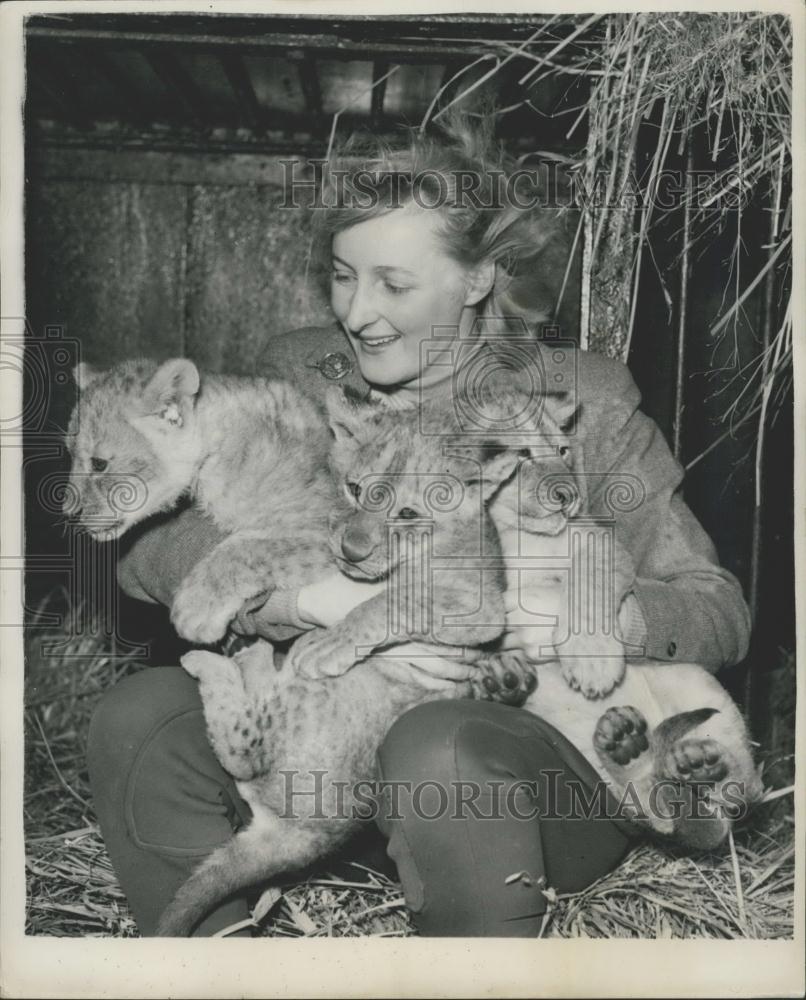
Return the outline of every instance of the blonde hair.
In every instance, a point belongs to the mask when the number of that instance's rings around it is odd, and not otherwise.
[[[491,291],[479,305],[478,312],[498,332],[525,332],[552,320],[571,245],[565,211],[548,205],[538,190],[527,208],[509,197],[509,185],[517,165],[494,139],[494,116],[473,116],[455,112],[438,128],[421,131],[413,128],[402,131],[395,142],[359,132],[346,141],[330,159],[323,178],[322,196],[325,207],[316,212],[320,251],[329,254],[332,235],[364,220],[404,206],[413,201],[439,212],[438,238],[445,253],[467,269],[491,262],[495,265],[495,279]]]

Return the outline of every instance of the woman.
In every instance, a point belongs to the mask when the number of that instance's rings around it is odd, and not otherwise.
[[[461,377],[496,338],[528,332],[543,315],[536,288],[558,229],[542,212],[503,202],[489,207],[497,170],[505,166],[482,134],[456,119],[441,137],[417,135],[397,151],[376,147],[368,158],[348,161],[332,206],[321,213],[322,245],[331,252],[333,327],[300,330],[270,341],[264,370],[295,380],[315,397],[335,382],[404,407],[436,394],[460,393]],[[607,513],[607,485],[614,475],[640,481],[644,502],[616,514],[619,541],[634,561],[634,580],[618,609],[618,631],[625,642],[673,669],[674,661],[698,662],[713,670],[744,657],[750,618],[737,581],[718,565],[714,548],[678,493],[682,475],[656,426],[638,410],[639,395],[625,367],[605,358],[578,352],[573,368],[590,510]],[[142,934],[151,934],[162,908],[195,864],[246,819],[247,809],[207,745],[196,684],[179,668],[142,671],[118,684],[101,702],[90,730],[89,763],[96,808],[111,857]],[[512,815],[492,821],[469,815],[428,820],[432,807],[403,799],[379,818],[419,932],[430,935],[532,936],[539,933],[547,903],[541,887],[573,892],[611,869],[630,847],[631,828],[610,818],[552,821],[543,802],[525,820]],[[472,782],[487,795],[556,773],[554,808],[562,815],[574,781],[589,785],[597,778],[580,754],[553,729],[523,710],[489,702],[445,701],[415,708],[395,723],[378,755],[382,777],[393,782]],[[120,584],[132,597],[169,604],[178,582],[220,538],[212,523],[191,510],[143,534],[120,564]],[[244,608],[232,628],[276,640],[336,622],[379,588],[335,576]],[[519,645],[535,659],[545,654],[524,611],[523,594],[508,596],[508,646]],[[196,931],[205,936],[248,915],[245,898],[223,904]],[[551,351],[533,340],[525,365],[545,388]],[[461,177],[477,178],[476,198],[463,196]],[[395,207],[387,201],[390,179],[395,181]],[[376,197],[366,198],[368,166]]]

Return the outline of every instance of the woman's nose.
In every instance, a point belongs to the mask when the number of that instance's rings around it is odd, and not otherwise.
[[[361,330],[370,325],[379,317],[379,313],[374,303],[371,291],[358,282],[355,287],[345,322],[349,330],[353,333],[359,334]]]

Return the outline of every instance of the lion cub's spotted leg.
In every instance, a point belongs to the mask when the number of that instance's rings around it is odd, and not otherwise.
[[[265,772],[268,766],[264,737],[271,724],[267,703],[254,700],[247,695],[240,667],[236,661],[208,651],[194,649],[181,658],[182,667],[199,682],[208,734],[212,746],[223,767],[237,780],[248,781]]]

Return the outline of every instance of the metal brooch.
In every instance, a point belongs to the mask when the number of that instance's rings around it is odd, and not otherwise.
[[[306,366],[317,369],[327,380],[339,380],[350,374],[354,369],[354,364],[349,357],[340,352],[330,352],[318,361],[306,364]]]

